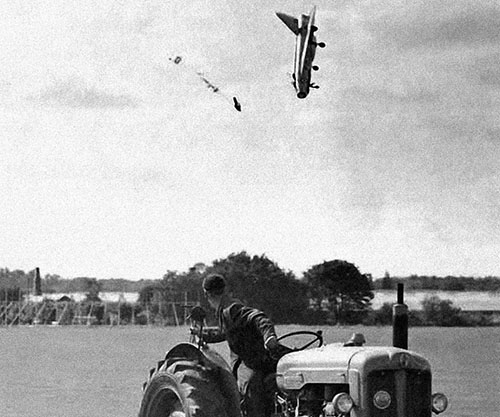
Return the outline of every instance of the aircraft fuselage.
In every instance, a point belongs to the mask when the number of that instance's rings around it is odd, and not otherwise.
[[[312,65],[315,56],[316,46],[316,39],[312,31],[308,35],[308,25],[311,18],[306,15],[302,15],[301,20],[300,31],[296,38],[296,44],[294,62],[294,85],[298,98],[304,98],[308,95],[310,90]]]

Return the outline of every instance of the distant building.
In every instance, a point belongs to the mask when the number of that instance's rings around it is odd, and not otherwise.
[[[36,302],[40,302],[46,299],[56,301],[60,301],[64,297],[65,299],[61,301],[68,301],[81,302],[86,299],[86,293],[82,292],[77,292],[75,293],[46,293],[40,296],[30,295],[27,296],[28,301]],[[100,292],[99,297],[102,302],[115,302],[130,303],[132,304],[137,302],[139,297],[139,293],[133,292]]]

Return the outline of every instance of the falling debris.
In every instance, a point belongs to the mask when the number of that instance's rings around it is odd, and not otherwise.
[[[181,63],[182,59],[182,57],[178,56],[174,57],[176,58],[169,58],[169,60],[175,63],[176,64],[177,64]]]
[[[219,92],[219,88],[214,85],[203,76],[203,73],[199,72],[197,72],[197,74],[207,86],[210,89],[215,93]]]
[[[185,65],[185,64],[183,65],[195,72],[198,77],[203,81],[208,89],[224,98],[230,103],[232,104],[237,111],[241,112],[241,105],[239,101],[238,101],[236,97],[230,97],[223,93],[220,88],[207,79],[204,74],[200,71],[196,71],[192,68]],[[180,56],[176,56],[173,58],[169,58],[170,61],[177,65],[183,63],[183,58]]]

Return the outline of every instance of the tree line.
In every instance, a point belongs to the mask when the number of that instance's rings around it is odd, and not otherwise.
[[[479,277],[455,276],[444,276],[446,277],[412,275],[405,277],[391,277],[387,271],[383,277],[374,281],[373,290],[393,290],[397,288],[397,283],[404,282],[406,289],[415,290],[459,291],[500,291],[500,278],[492,276]]]
[[[405,278],[391,278],[387,272],[380,280],[373,280],[371,274],[364,274],[352,263],[337,259],[323,262],[309,268],[299,280],[293,272],[285,270],[265,255],[251,255],[244,251],[213,261],[210,266],[199,262],[185,272],[167,271],[161,279],[132,281],[120,279],[102,280],[85,277],[65,279],[57,275],[46,274],[42,281],[42,289],[44,293],[56,292],[61,293],[84,292],[89,302],[98,302],[102,291],[139,292],[138,305],[150,312],[159,306],[188,301],[199,303],[208,307],[201,288],[202,281],[209,273],[220,273],[225,276],[231,293],[236,298],[266,312],[276,323],[333,324],[339,323],[350,324],[387,324],[387,306],[376,312],[371,309],[371,301],[374,297],[373,289],[395,289],[398,282],[404,282],[407,289],[425,289],[450,290],[460,288],[488,290],[500,287],[500,279],[493,277],[480,279],[465,277],[426,277],[412,276]],[[18,300],[33,287],[34,272],[12,271],[0,268],[0,301],[11,301]],[[413,316],[413,325],[428,324],[430,320]],[[443,307],[445,314],[463,318],[463,314]],[[458,279],[458,286],[453,280]]]

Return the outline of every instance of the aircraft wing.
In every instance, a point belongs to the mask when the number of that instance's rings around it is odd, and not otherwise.
[[[299,29],[298,19],[283,13],[277,12],[276,14],[291,31],[296,35],[298,35],[300,30]]]

